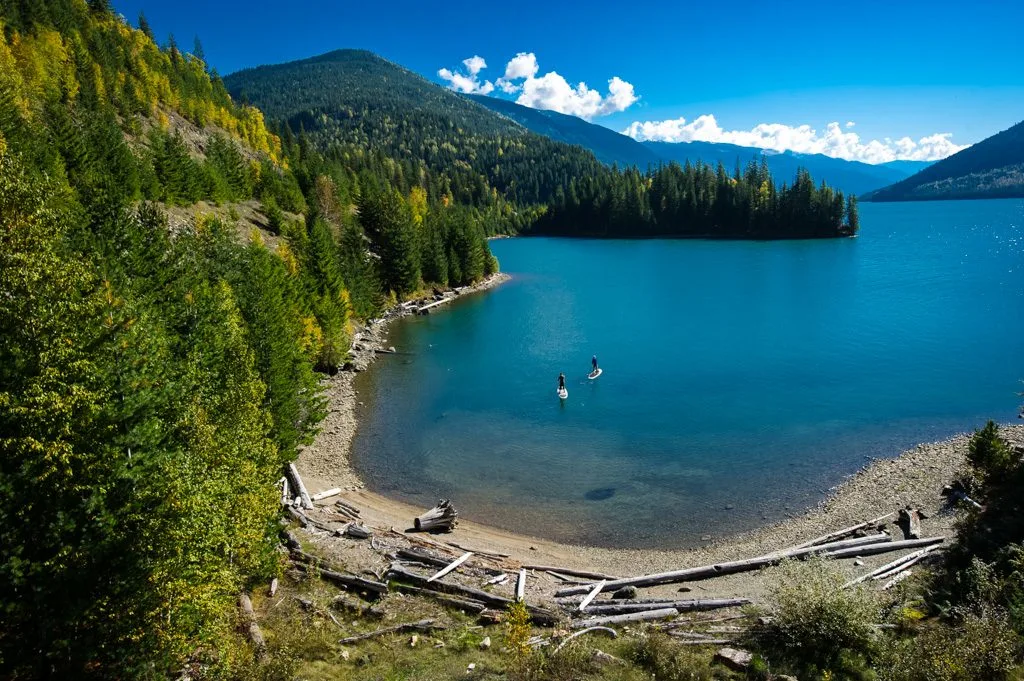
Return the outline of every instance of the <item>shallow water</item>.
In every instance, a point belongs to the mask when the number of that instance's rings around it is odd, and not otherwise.
[[[1024,363],[1024,201],[1007,200],[861,205],[862,234],[857,239],[777,242],[521,239],[493,241],[492,248],[513,281],[433,315],[404,319],[392,326],[390,341],[406,354],[382,357],[356,384],[364,407],[353,451],[356,468],[373,489],[428,507],[439,498],[452,498],[464,517],[556,540],[607,546],[678,547],[779,519],[815,503],[870,456],[891,456],[908,446],[976,427],[988,418],[1005,421],[1016,417]],[[559,371],[566,373],[569,398],[560,402],[555,393]],[[594,382],[586,379],[595,352],[605,373]]]

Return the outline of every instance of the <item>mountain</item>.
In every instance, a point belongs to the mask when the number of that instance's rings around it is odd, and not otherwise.
[[[567,187],[571,179],[601,172],[601,165],[588,150],[533,133],[517,123],[372,53],[359,50],[339,50],[313,58],[240,71],[224,78],[231,95],[256,105],[272,119],[284,122],[291,131],[303,131],[318,148],[355,157],[370,152],[384,155],[400,165],[403,178],[415,178],[428,171],[442,176],[456,202],[495,207],[498,197],[487,198],[494,190],[501,200],[530,205],[548,202],[556,186]]]
[[[632,138],[602,126],[590,123],[578,117],[557,112],[526,107],[511,101],[480,95],[464,95],[469,99],[509,119],[538,134],[563,142],[580,146],[590,150],[602,162],[609,165],[616,164],[621,167],[636,166],[642,170],[665,161],[654,151]]]
[[[820,154],[779,153],[724,143],[696,142],[639,142],[625,135],[570,115],[530,108],[500,98],[477,95],[464,95],[469,99],[511,120],[536,133],[565,143],[578,145],[590,150],[603,163],[637,167],[643,169],[672,161],[695,163],[699,161],[714,164],[722,162],[730,172],[738,161],[742,166],[763,154],[767,157],[769,168],[777,181],[791,183],[799,167],[806,168],[815,178],[847,193],[861,194],[901,180],[929,165],[927,162],[899,161],[876,165],[834,158]]]
[[[898,201],[1024,197],[1024,121],[1013,126],[923,170],[908,178],[863,197],[870,201]]]

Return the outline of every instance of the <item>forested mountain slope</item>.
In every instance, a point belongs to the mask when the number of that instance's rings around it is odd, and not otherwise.
[[[872,193],[864,198],[870,201],[894,201],[1024,197],[1024,122],[1021,122],[921,171],[906,179]]]

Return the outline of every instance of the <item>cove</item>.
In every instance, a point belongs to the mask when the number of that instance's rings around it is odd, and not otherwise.
[[[907,447],[980,426],[988,418],[1006,422],[1016,417],[1024,369],[1024,201],[1004,200],[861,205],[862,235],[855,239],[768,242],[527,238],[492,241],[491,248],[513,280],[495,290],[459,301],[443,313],[400,320],[391,327],[390,340],[403,354],[384,356],[355,382],[362,406],[352,462],[371,489],[428,508],[439,498],[451,498],[464,517],[495,526],[566,542],[619,547],[682,547],[801,513],[871,457],[892,456]],[[561,403],[555,393],[558,372],[566,373],[569,398]],[[595,382],[585,378],[596,353],[605,373]]]

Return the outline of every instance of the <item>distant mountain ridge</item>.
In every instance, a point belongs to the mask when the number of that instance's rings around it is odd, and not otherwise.
[[[1024,197],[1024,120],[999,133],[965,149],[899,182],[871,193],[863,198],[870,201],[900,201]]]
[[[609,165],[636,166],[642,170],[671,161],[682,163],[702,161],[714,164],[722,162],[731,173],[737,162],[742,166],[763,154],[767,157],[769,168],[778,182],[791,182],[799,168],[807,168],[815,178],[847,193],[862,194],[904,179],[930,165],[924,161],[896,161],[875,165],[835,158],[820,154],[802,154],[789,151],[780,153],[725,143],[697,142],[639,142],[628,136],[571,115],[526,107],[507,100],[481,95],[464,95],[469,99],[537,133],[558,141],[581,146],[593,152],[597,159]]]

